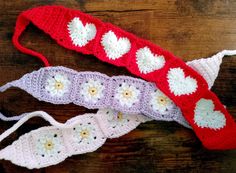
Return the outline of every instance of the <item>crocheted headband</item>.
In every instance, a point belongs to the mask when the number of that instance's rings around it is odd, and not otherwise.
[[[137,127],[140,123],[148,121],[150,120],[146,117],[141,115],[127,115],[105,109],[97,111],[97,114],[86,114],[74,117],[70,119],[64,124],[58,122],[45,112],[39,111],[28,113],[21,115],[22,118],[12,127],[0,135],[0,142],[16,130],[25,122],[30,118],[38,116],[43,118],[49,122],[52,126],[44,127],[32,131],[23,135],[17,140],[10,145],[1,150],[0,151],[0,159],[8,160],[17,165],[29,168],[29,169],[40,168],[54,165],[64,160],[68,157],[73,155],[86,153],[95,151],[104,144],[107,138],[116,138],[126,134]],[[0,114],[0,118],[8,121],[9,119]],[[10,120],[14,120],[13,116]],[[19,115],[15,118],[18,119]]]
[[[18,87],[24,90],[41,100],[56,104],[67,104],[72,102],[76,104],[90,109],[105,108],[109,108],[131,114],[142,113],[156,120],[175,121],[189,128],[191,128],[183,117],[181,112],[167,96],[162,93],[159,89],[155,87],[153,83],[149,83],[142,80],[124,76],[112,77],[111,78],[101,73],[89,72],[79,72],[63,67],[47,67],[25,75],[20,79],[8,83],[1,87],[0,88],[0,93],[11,87]],[[223,53],[221,52],[211,58],[195,60],[188,62],[188,65],[194,68],[198,71],[199,64],[202,64],[200,69],[214,65],[213,67],[219,70],[219,68],[221,61],[217,61],[220,57],[223,57]],[[216,76],[212,76],[207,69],[202,75],[206,75],[209,86],[213,85]],[[216,70],[214,74],[219,74]],[[199,71],[200,75],[201,71]]]
[[[190,127],[183,117],[181,112],[168,97],[167,97],[152,83],[130,77],[124,76],[109,77],[103,74],[94,72],[77,72],[71,69],[59,66],[60,67],[46,67],[36,71],[24,75],[21,79],[10,82],[0,88],[0,92],[5,90],[12,86],[21,88],[38,99],[44,101],[56,104],[67,104],[72,103],[92,109],[110,108],[124,113],[133,114],[137,114],[141,113],[157,120],[176,121],[185,126]]]
[[[206,148],[211,149],[232,149],[236,148],[236,124],[232,116],[230,115],[214,93],[209,90],[206,80],[194,70],[186,65],[182,60],[160,47],[153,44],[146,40],[141,39],[111,24],[102,22],[100,20],[76,10],[68,9],[61,6],[42,6],[22,12],[17,19],[15,31],[13,38],[13,42],[17,48],[23,52],[36,56],[42,60],[47,67],[49,64],[47,60],[43,55],[19,45],[18,39],[21,34],[27,25],[31,22],[53,38],[62,46],[69,49],[86,54],[92,54],[101,60],[119,66],[124,66],[132,73],[146,80],[154,82],[162,92],[168,96],[181,110],[184,116]]]

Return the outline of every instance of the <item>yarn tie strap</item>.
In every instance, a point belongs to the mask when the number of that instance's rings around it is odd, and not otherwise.
[[[40,117],[46,120],[52,125],[58,128],[63,128],[67,127],[68,128],[65,124],[57,122],[53,117],[49,116],[46,112],[40,111],[36,111],[32,113],[24,113],[24,114],[12,117],[9,117],[11,118],[4,116],[1,112],[0,115],[0,119],[6,121],[11,121],[20,120],[9,129],[5,131],[5,132],[0,135],[0,143],[3,140],[18,129],[20,126],[30,119],[34,117]]]
[[[206,148],[211,149],[236,149],[236,125],[234,119],[227,111],[215,94],[208,89],[208,85],[204,78],[179,58],[175,56],[171,53],[148,41],[137,37],[109,23],[105,23],[100,20],[76,10],[69,9],[61,6],[41,6],[22,12],[17,19],[15,31],[13,38],[14,45],[22,52],[38,57],[44,62],[45,66],[49,65],[47,59],[41,54],[23,47],[19,42],[19,37],[27,25],[31,22],[46,33],[56,40],[58,44],[68,49],[87,54],[92,54],[101,60],[117,66],[121,66],[125,67],[132,73],[144,79],[155,83],[159,89],[171,99],[181,110],[184,116]]]

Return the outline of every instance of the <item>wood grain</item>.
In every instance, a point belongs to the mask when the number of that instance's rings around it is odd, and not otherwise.
[[[55,4],[82,10],[103,20],[117,25],[126,30],[151,41],[169,50],[186,61],[202,57],[207,57],[223,49],[236,49],[236,0],[230,0],[125,0],[47,0],[14,0],[10,1],[0,0],[0,85],[20,77],[26,73],[42,67],[42,63],[36,58],[20,53],[13,47],[11,40],[17,16],[22,10],[45,4]],[[0,173],[26,173],[30,172],[39,173],[74,173],[78,172],[87,173],[93,172],[102,173],[123,173],[138,172],[143,173],[166,172],[225,172],[230,173],[236,172],[236,151],[206,151],[196,137],[193,132],[173,122],[157,122],[153,121],[141,125],[135,130],[121,138],[108,140],[105,145],[95,152],[71,157],[58,165],[38,170],[29,170],[14,165],[7,161],[0,161]],[[99,61],[92,56],[83,55],[60,47],[48,36],[31,24],[21,38],[21,42],[26,46],[46,55],[53,64],[66,66],[79,71],[100,71],[110,76],[122,74],[131,75],[124,69],[118,68]],[[38,101],[25,92],[18,89],[12,89],[0,94],[0,111],[9,116],[36,110],[44,110],[54,116],[58,121],[63,122],[73,116],[87,112],[96,112],[74,105],[55,105]],[[212,90],[217,93],[222,102],[227,106],[230,113],[236,115],[236,62],[234,57],[225,57],[220,73]],[[0,144],[1,148],[5,147],[24,133],[48,124],[42,120],[36,118],[31,120]],[[14,124],[12,123],[0,122],[0,133]]]

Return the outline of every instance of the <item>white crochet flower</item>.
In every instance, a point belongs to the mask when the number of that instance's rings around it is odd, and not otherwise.
[[[138,101],[138,96],[140,95],[140,91],[135,87],[131,85],[129,85],[126,83],[122,83],[121,86],[118,87],[116,91],[115,98],[116,99],[119,101],[120,105],[130,107],[136,102]]]
[[[44,134],[46,135],[42,135],[37,141],[36,145],[37,151],[42,157],[51,156],[57,154],[59,154],[61,152],[62,142],[59,138],[57,134]]]
[[[127,120],[127,115],[120,112],[115,111],[107,115],[107,118],[108,122],[112,124],[113,125],[120,125],[124,124]]]
[[[85,143],[89,144],[93,140],[95,139],[93,135],[94,134],[94,130],[95,130],[92,126],[91,124],[85,125],[81,125],[81,124],[79,125],[75,127],[74,126],[75,135],[77,136],[75,136],[77,139],[79,143]]]
[[[50,95],[54,97],[54,96],[61,97],[67,92],[69,91],[69,87],[71,83],[68,79],[66,75],[59,74],[55,74],[55,75],[47,79],[47,83],[45,87],[45,88],[50,94]]]
[[[163,114],[169,109],[173,106],[173,102],[163,93],[158,89],[152,93],[151,96],[150,104],[153,110],[159,112]]]
[[[103,91],[105,87],[104,86],[99,80],[91,79],[89,79],[89,80],[81,85],[81,88],[80,93],[83,97],[86,102],[90,102],[95,103],[100,99],[103,97]]]

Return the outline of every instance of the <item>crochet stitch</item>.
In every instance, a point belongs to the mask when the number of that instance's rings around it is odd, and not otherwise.
[[[232,137],[236,135],[236,124],[232,116],[227,111],[213,92],[209,90],[205,79],[194,70],[186,65],[183,61],[175,56],[150,42],[139,38],[111,24],[103,22],[93,17],[76,10],[69,9],[59,6],[45,6],[34,8],[21,13],[17,19],[16,28],[13,38],[13,42],[17,48],[23,52],[36,56],[43,60],[46,66],[49,65],[47,60],[43,55],[23,47],[18,41],[18,38],[28,24],[31,22],[48,34],[60,44],[66,48],[87,54],[92,54],[101,60],[118,66],[124,66],[132,73],[156,84],[160,90],[170,98],[181,110],[184,116],[193,128],[195,132],[206,148],[211,149],[232,149],[236,148],[236,138]],[[226,118],[226,125],[220,129],[210,129],[212,128],[198,126],[194,121],[196,107],[201,99],[206,99],[210,101],[214,104],[214,110],[219,112]],[[109,58],[102,43],[102,39],[106,33],[112,31],[119,38],[127,38],[131,44],[130,50],[117,59],[113,59]],[[177,86],[173,88],[172,84],[173,80],[169,75],[173,70],[177,72],[178,78],[173,78]],[[180,86],[186,86],[188,92],[184,92]],[[57,18],[51,17],[51,14],[56,14]],[[82,32],[84,36],[79,37]],[[113,45],[110,48],[115,50]],[[73,41],[78,40],[78,44]],[[71,22],[74,24],[70,27]],[[77,23],[72,22],[77,20]]]
[[[38,116],[43,118],[49,122],[52,126],[42,127],[20,136],[18,140],[15,141],[10,145],[1,150],[0,151],[0,159],[8,160],[17,165],[29,168],[27,169],[41,168],[57,164],[69,157],[73,155],[86,153],[95,151],[104,144],[107,138],[116,138],[126,134],[137,127],[141,123],[149,121],[151,120],[142,115],[128,115],[117,112],[104,109],[97,112],[97,114],[86,114],[74,117],[70,119],[64,124],[58,122],[45,112],[41,111],[37,111],[24,114],[22,118],[12,127],[0,135],[0,142],[20,127],[25,122],[31,118]],[[7,120],[8,118],[0,114],[0,118]]]

